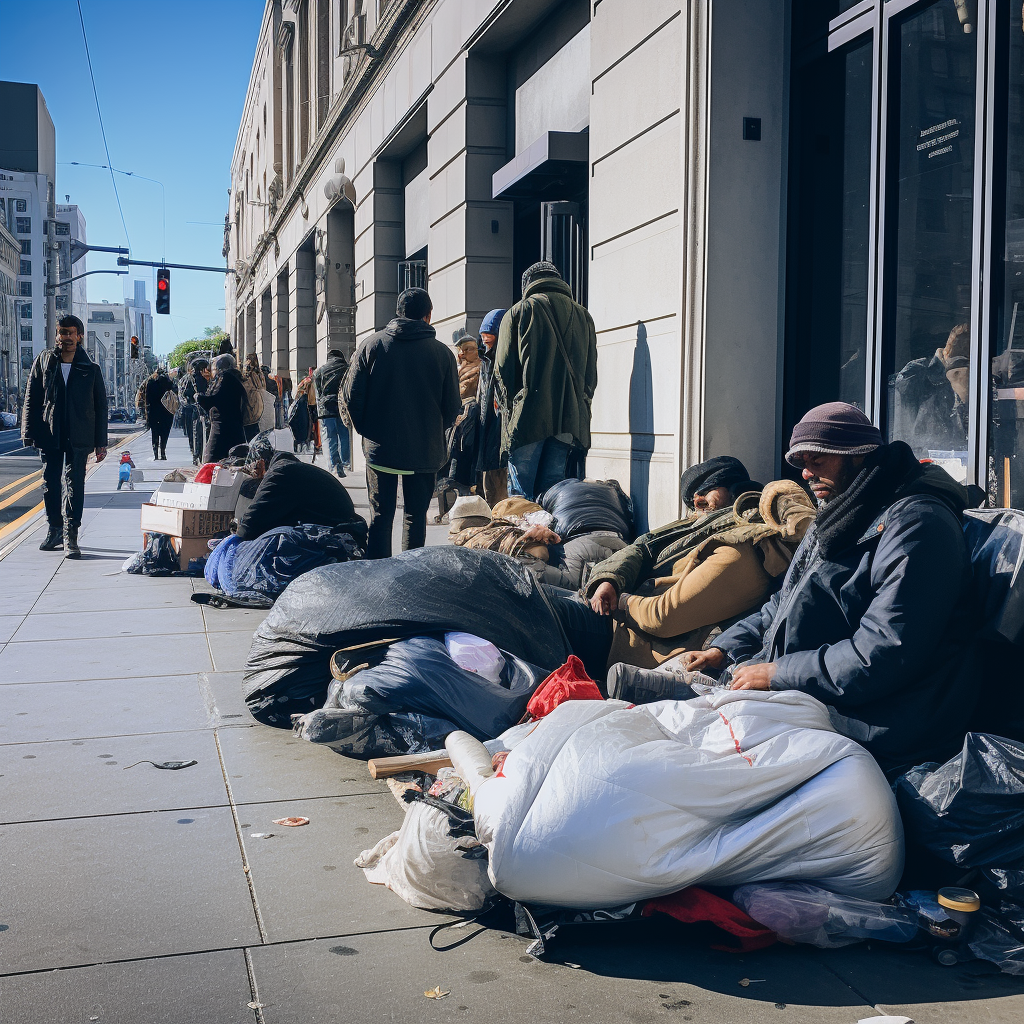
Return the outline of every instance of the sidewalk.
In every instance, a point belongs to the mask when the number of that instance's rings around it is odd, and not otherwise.
[[[454,1021],[499,1022],[853,1022],[876,1013],[906,1013],[917,1022],[995,1024],[1024,1018],[1024,979],[980,973],[971,965],[942,969],[921,956],[861,946],[829,953],[780,946],[749,956],[718,952],[656,924],[611,941],[598,928],[591,940],[557,945],[558,964],[527,958],[525,939],[486,931],[448,953],[431,950],[428,932],[448,917],[415,910],[389,891],[366,883],[352,858],[401,824],[402,812],[385,786],[370,779],[364,764],[252,722],[241,699],[241,672],[261,611],[203,609],[188,600],[201,581],[118,575],[121,562],[139,546],[139,507],[164,471],[186,457],[181,435],[172,438],[166,464],[137,460],[147,477],[146,489],[116,492],[116,457],[90,477],[80,562],[37,551],[42,525],[0,563],[0,864],[0,1019],[6,1024],[189,1024]],[[126,766],[143,759],[199,761],[181,772]],[[284,815],[306,815],[311,824],[295,829],[271,824]],[[438,944],[450,944],[476,928],[439,934]],[[436,985],[452,994],[439,1002],[423,998]],[[365,490],[352,487],[353,497],[365,512]]]

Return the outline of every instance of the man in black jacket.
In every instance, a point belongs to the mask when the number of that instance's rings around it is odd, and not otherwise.
[[[970,600],[972,574],[962,524],[967,492],[939,467],[921,464],[903,440],[884,445],[878,429],[855,407],[836,401],[811,410],[795,427],[787,460],[799,468],[820,506],[817,518],[794,557],[782,588],[759,610],[723,633],[707,651],[683,656],[687,669],[730,669],[723,677],[733,689],[800,690],[829,705],[835,728],[863,744],[891,775],[923,761],[943,761],[961,747],[965,726],[980,695],[972,651],[975,618]]]
[[[277,527],[311,524],[333,527],[363,521],[356,513],[351,499],[343,485],[328,471],[301,461],[291,453],[275,451],[265,435],[259,435],[250,443],[247,464],[259,483],[252,501],[241,518],[235,533],[242,541],[252,540]]]
[[[329,463],[340,479],[346,476],[345,467],[350,464],[350,452],[351,440],[347,424],[343,422],[339,399],[339,391],[348,368],[348,363],[342,351],[332,350],[327,353],[327,362],[313,373],[318,418],[326,434]]]
[[[396,507],[398,480],[401,476],[404,497],[403,550],[424,546],[426,534],[426,515],[434,490],[437,471],[447,462],[445,431],[453,425],[462,407],[455,356],[437,339],[430,323],[432,304],[425,290],[414,288],[400,293],[396,317],[384,330],[371,336],[359,347],[342,392],[355,429],[362,435],[371,518],[367,558],[390,557],[392,549],[391,534]]]
[[[64,545],[68,558],[81,558],[78,537],[84,505],[85,470],[89,454],[94,451],[97,463],[106,457],[108,413],[107,398],[99,366],[91,360],[80,342],[84,342],[84,326],[79,318],[69,315],[59,319],[57,333],[57,348],[42,351],[33,364],[27,384],[22,419],[23,445],[38,448],[43,464],[42,490],[49,528],[40,550],[59,550]]]

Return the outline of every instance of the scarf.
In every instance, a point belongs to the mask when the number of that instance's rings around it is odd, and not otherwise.
[[[900,497],[900,493],[916,480],[924,470],[908,444],[902,441],[896,441],[880,447],[866,457],[863,466],[851,485],[841,494],[821,507],[816,518],[815,535],[824,558],[832,559],[857,541],[875,518]]]

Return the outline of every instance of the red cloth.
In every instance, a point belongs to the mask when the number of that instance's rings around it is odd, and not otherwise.
[[[541,684],[531,698],[527,706],[526,718],[535,720],[545,717],[561,703],[568,700],[603,700],[600,690],[594,682],[587,674],[580,659],[574,655],[570,655],[568,661],[549,675]]]
[[[767,947],[777,942],[775,933],[761,925],[732,903],[697,887],[690,887],[679,892],[647,902],[642,909],[642,916],[647,917],[656,912],[664,913],[683,923],[710,923],[738,940],[738,944],[726,945],[713,945],[712,948],[736,952],[747,952]]]
[[[194,482],[208,484],[212,483],[212,476],[214,471],[218,465],[217,463],[208,463],[203,465],[195,475]]]

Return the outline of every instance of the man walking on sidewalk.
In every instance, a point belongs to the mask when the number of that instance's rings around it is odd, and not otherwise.
[[[94,451],[98,463],[106,457],[108,414],[107,397],[99,366],[90,359],[80,342],[84,342],[84,325],[78,317],[68,315],[58,319],[57,348],[42,351],[33,364],[27,384],[22,419],[22,444],[39,449],[43,466],[42,489],[49,529],[40,549],[50,551],[64,547],[69,558],[81,558],[78,536],[83,511],[86,464],[90,451]]]
[[[350,464],[351,440],[348,425],[344,422],[339,397],[339,392],[349,364],[340,350],[330,350],[327,355],[326,363],[313,372],[318,417],[326,435],[329,463],[332,470],[342,479],[346,476],[345,467]]]
[[[584,478],[586,456],[590,446],[591,403],[597,384],[597,350],[595,325],[587,309],[574,300],[570,289],[551,262],[538,262],[525,271],[522,278],[523,298],[501,319],[495,361],[498,394],[503,413],[502,451],[508,456],[508,492],[532,501],[562,478]]]
[[[461,409],[456,361],[449,348],[436,339],[434,328],[430,326],[432,304],[426,290],[415,288],[404,290],[398,298],[396,320],[361,344],[341,391],[355,428],[362,436],[371,516],[367,558],[390,557],[392,528],[397,500],[398,477],[402,479],[404,503],[403,550],[421,547],[425,544],[427,511],[434,492],[436,473],[447,460],[445,431],[453,425]]]

